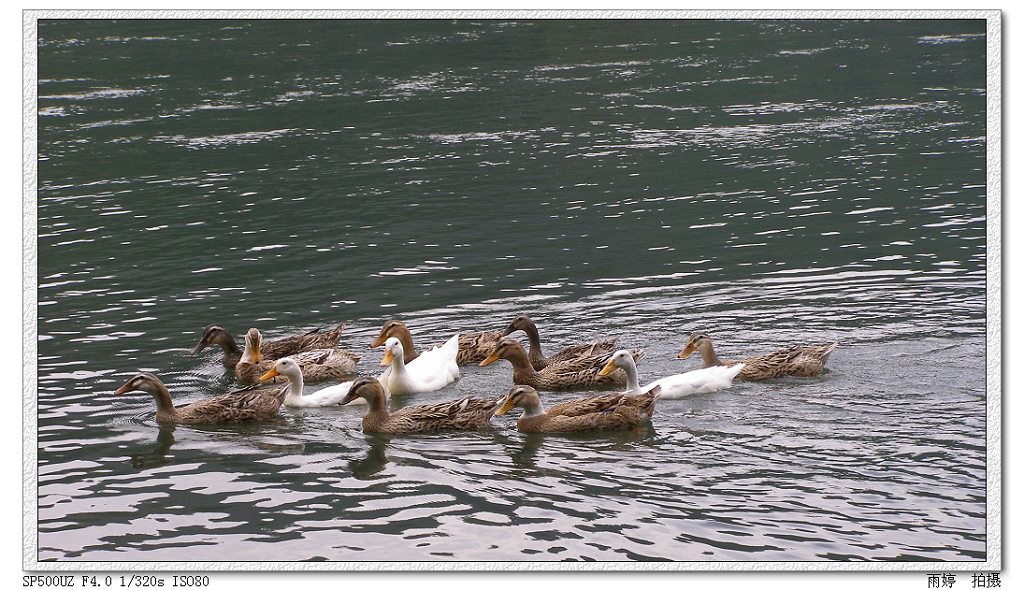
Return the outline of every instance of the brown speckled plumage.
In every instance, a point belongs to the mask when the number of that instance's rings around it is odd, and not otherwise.
[[[289,336],[275,340],[266,340],[261,342],[260,351],[262,358],[272,360],[295,354],[301,351],[315,349],[333,348],[337,346],[345,324],[341,323],[333,330],[325,331],[317,328],[303,334]],[[192,351],[192,354],[197,354],[208,346],[215,344],[220,346],[223,352],[222,364],[227,368],[232,368],[236,366],[241,358],[243,351],[226,328],[218,324],[213,324],[205,328],[200,341]]]
[[[649,421],[653,413],[656,400],[660,392],[660,385],[643,394],[633,395],[622,393],[612,393],[572,400],[555,405],[548,411],[543,410],[538,392],[530,386],[516,385],[509,392],[495,415],[502,415],[514,407],[523,408],[524,414],[516,423],[520,431],[530,433],[556,433],[633,428]]]
[[[539,389],[560,390],[583,387],[622,386],[626,385],[626,374],[620,369],[606,376],[598,375],[610,357],[610,353],[582,356],[551,364],[539,371],[533,368],[526,352],[518,342],[512,339],[504,338],[499,343],[492,354],[482,362],[480,366],[486,366],[500,359],[507,360],[513,367],[513,382],[518,385],[528,385]],[[635,349],[632,353],[634,360],[638,360],[643,356],[643,352]]]
[[[534,369],[539,371],[551,364],[582,357],[612,353],[617,339],[607,339],[581,344],[566,346],[550,357],[545,357],[542,351],[539,334],[536,325],[530,317],[522,315],[514,319],[506,329],[502,332],[502,336],[507,336],[521,329],[527,336],[529,343],[528,357]]]
[[[487,426],[500,400],[487,400],[468,397],[431,405],[407,406],[393,412],[387,410],[386,397],[382,384],[375,378],[361,378],[355,382],[340,403],[345,405],[357,397],[365,398],[369,406],[362,420],[363,431],[393,434],[404,434],[445,430],[475,430]]]
[[[355,372],[360,357],[350,352],[335,348],[308,350],[290,355],[300,367],[304,381],[311,382],[342,378]],[[236,377],[243,382],[255,382],[263,374],[272,368],[276,359],[262,359],[262,337],[257,329],[251,328],[245,336],[246,348],[240,361],[235,366]],[[280,382],[285,380],[281,377],[276,377],[273,382]]]
[[[717,366],[731,366],[741,362],[746,365],[736,377],[747,380],[763,380],[790,375],[795,376],[816,376],[821,373],[830,355],[838,346],[838,342],[825,345],[807,346],[793,346],[766,354],[739,360],[720,360],[715,353],[711,339],[705,332],[695,332],[690,337],[686,345],[677,357],[686,359],[695,351],[699,351],[702,357],[704,367]]]
[[[141,372],[115,391],[116,396],[132,391],[144,391],[153,395],[157,405],[156,421],[160,423],[201,424],[212,424],[267,420],[277,415],[285,394],[285,387],[261,388],[255,385],[225,394],[203,399],[177,408],[173,406],[170,395],[164,384],[156,376]]]

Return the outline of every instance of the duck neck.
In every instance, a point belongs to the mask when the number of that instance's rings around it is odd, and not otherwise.
[[[156,403],[157,407],[156,418],[158,422],[172,422],[177,416],[177,411],[173,405],[170,394],[166,387],[163,383],[155,383],[155,390],[151,392]]]
[[[368,409],[363,418],[362,422],[364,429],[375,430],[374,426],[387,421],[389,417],[385,396],[378,394],[367,398]]]
[[[516,346],[510,350],[507,356],[503,357],[513,365],[513,379],[514,383],[533,383],[538,378],[538,372],[535,370],[524,351],[520,347]]]
[[[640,392],[640,387],[637,368],[635,363],[631,356],[629,356],[624,364],[618,366],[626,373],[626,381],[627,391],[634,392]]]
[[[396,330],[394,336],[398,338],[403,347],[406,362],[412,362],[419,354],[414,345],[410,332],[406,329]]]
[[[291,400],[297,400],[302,399],[304,382],[301,370],[296,369],[285,374],[288,380],[288,383],[285,395],[286,401]]]
[[[248,339],[246,339],[244,351],[238,362],[241,364],[257,364],[261,359],[261,357],[259,349],[251,345]]]
[[[699,351],[702,357],[704,363],[704,367],[721,366],[724,364],[722,362],[717,356],[711,342],[707,342],[707,345],[699,347]]]
[[[523,415],[520,419],[525,419],[534,418],[543,415],[545,411],[541,402],[538,398],[536,401],[523,406]]]
[[[543,363],[547,360],[542,351],[539,333],[535,325],[531,322],[526,322],[522,329],[526,333],[529,343],[529,359],[537,359]]]
[[[392,352],[391,373],[391,378],[399,377],[403,377],[407,374],[404,353],[398,353]]]
[[[230,334],[226,334],[223,338],[219,338],[214,342],[222,349],[223,355],[223,362],[224,366],[229,368],[233,367],[238,363],[243,352],[234,339]]]

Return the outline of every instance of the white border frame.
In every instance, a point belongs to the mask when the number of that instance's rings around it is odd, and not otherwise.
[[[22,566],[25,571],[53,572],[146,571],[178,572],[215,571],[718,571],[819,571],[962,572],[1001,571],[1003,542],[1002,481],[1002,240],[1002,93],[1002,12],[996,10],[482,10],[24,10],[23,15],[23,335],[23,519]],[[728,561],[651,563],[610,561],[581,563],[500,561],[472,562],[448,561],[399,562],[228,562],[88,561],[42,562],[38,560],[37,351],[37,284],[37,20],[58,18],[235,19],[435,19],[439,18],[482,19],[740,19],[972,19],[987,20],[987,233],[986,294],[987,352],[986,561],[886,562],[838,562],[798,561],[786,562]]]

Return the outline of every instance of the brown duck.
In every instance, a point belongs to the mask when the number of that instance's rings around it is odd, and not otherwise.
[[[529,361],[527,353],[517,341],[509,338],[503,338],[491,353],[479,366],[486,366],[498,360],[507,360],[513,367],[513,382],[518,385],[528,385],[535,388],[551,390],[561,390],[579,387],[622,386],[626,385],[626,373],[620,369],[614,371],[607,375],[599,375],[611,355],[605,354],[582,356],[549,365],[540,371],[536,370]],[[635,349],[632,353],[634,360],[639,360],[643,353]]]
[[[715,353],[711,339],[705,332],[695,332],[690,337],[687,343],[677,358],[687,359],[694,351],[699,351],[703,360],[704,367],[721,366],[732,366],[742,362],[746,365],[738,374],[738,378],[748,380],[763,380],[790,375],[795,376],[816,376],[821,373],[830,355],[838,346],[838,342],[825,345],[809,346],[793,346],[766,354],[747,358],[742,360],[720,360]]]
[[[355,372],[360,357],[350,352],[335,348],[307,350],[290,355],[301,369],[303,379],[308,382],[338,379]],[[250,328],[245,337],[245,348],[242,356],[235,368],[236,377],[242,382],[254,382],[274,367],[274,359],[264,359],[262,355],[262,336],[256,328]],[[275,377],[275,382],[283,381],[284,377]]]
[[[121,395],[133,391],[143,391],[151,394],[157,403],[156,421],[160,423],[183,424],[214,424],[266,420],[275,417],[284,399],[286,387],[272,388],[259,388],[255,385],[225,394],[203,399],[177,408],[172,403],[171,396],[164,384],[152,374],[140,373],[116,390],[114,395]]]
[[[270,341],[262,341],[260,347],[260,354],[262,358],[272,360],[291,355],[304,350],[330,348],[336,347],[345,324],[341,323],[334,330],[324,331],[317,328],[303,334],[294,335]],[[192,350],[192,354],[197,354],[210,345],[219,345],[223,352],[223,365],[227,368],[234,368],[241,359],[243,352],[227,329],[219,324],[213,324],[205,328],[200,341]]]
[[[353,383],[347,395],[339,403],[345,405],[360,397],[366,400],[368,408],[362,420],[363,431],[391,434],[404,434],[445,430],[475,430],[487,426],[500,400],[487,400],[468,397],[432,405],[408,406],[392,412],[387,411],[386,395],[382,385],[377,378],[364,377]]]
[[[567,401],[556,405],[545,412],[536,389],[529,386],[516,385],[509,392],[495,415],[503,415],[514,407],[523,408],[523,415],[517,422],[518,430],[528,433],[558,433],[633,428],[650,420],[661,387],[657,386],[642,394],[613,393]]]
[[[550,364],[564,361],[583,356],[589,356],[597,354],[607,354],[613,352],[617,339],[606,339],[583,344],[572,345],[564,347],[551,357],[545,357],[542,351],[538,329],[532,319],[525,315],[520,315],[512,321],[508,327],[500,335],[507,336],[521,329],[527,336],[529,343],[528,357],[535,370],[542,370]]]

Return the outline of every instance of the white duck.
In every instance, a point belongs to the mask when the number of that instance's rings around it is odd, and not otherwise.
[[[401,395],[411,393],[435,391],[455,381],[460,375],[457,362],[459,340],[457,334],[440,346],[421,354],[407,366],[404,361],[404,350],[398,338],[390,337],[385,341],[385,352],[380,366],[389,366],[391,371],[386,371],[380,378],[387,392],[393,395]]]
[[[292,357],[285,357],[276,361],[270,370],[259,377],[260,382],[268,381],[278,376],[284,376],[288,382],[283,405],[297,408],[318,407],[338,405],[348,392],[354,381],[349,381],[325,388],[308,395],[303,395],[303,377],[300,365]]]
[[[661,394],[658,399],[677,399],[697,394],[714,392],[731,387],[733,380],[745,365],[741,364],[729,366],[715,366],[673,375],[652,382],[643,387],[639,385],[638,371],[629,350],[620,350],[612,355],[599,374],[606,375],[618,368],[624,369],[627,379],[627,393],[645,393],[657,385],[661,385]]]

